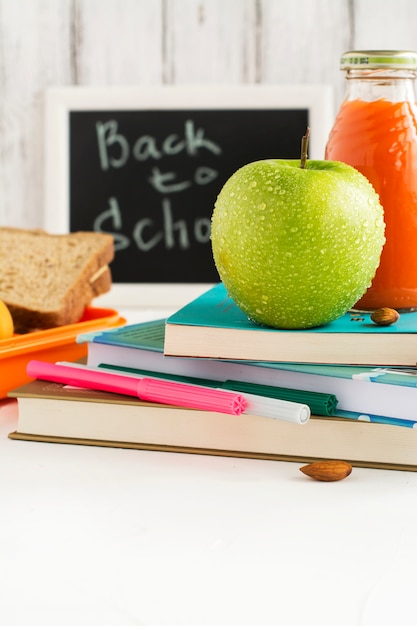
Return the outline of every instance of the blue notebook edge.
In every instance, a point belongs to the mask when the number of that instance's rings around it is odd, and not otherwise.
[[[166,321],[164,318],[132,324],[128,324],[115,328],[92,332],[79,334],[76,338],[76,342],[80,344],[93,342],[94,343],[100,343],[110,345],[138,348],[159,352],[163,351],[165,325]],[[139,334],[141,342],[136,342]]]

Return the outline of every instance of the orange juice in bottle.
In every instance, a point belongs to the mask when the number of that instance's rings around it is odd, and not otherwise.
[[[327,143],[325,158],[350,164],[364,174],[373,185],[379,195],[384,211],[386,242],[382,251],[380,265],[370,287],[357,304],[356,308],[368,310],[386,306],[402,310],[411,310],[417,308],[417,110],[414,85],[417,72],[417,52],[393,51],[353,51],[342,54],[340,67],[346,71],[347,93],[338,113]]]

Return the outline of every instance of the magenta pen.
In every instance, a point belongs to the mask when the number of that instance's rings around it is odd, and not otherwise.
[[[235,392],[164,380],[144,378],[138,379],[127,376],[99,371],[80,368],[35,360],[31,360],[27,365],[26,371],[29,377],[75,386],[115,393],[137,397],[145,401],[156,402],[176,406],[239,415],[245,411],[246,401],[242,395]]]

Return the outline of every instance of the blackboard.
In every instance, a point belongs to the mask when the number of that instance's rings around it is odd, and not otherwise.
[[[286,104],[282,88],[243,88],[235,91],[239,98],[225,98],[221,89],[217,89],[217,100],[203,98],[207,91],[195,87],[189,99],[181,88],[162,88],[152,106],[144,97],[141,107],[139,93],[136,106],[111,106],[112,97],[106,106],[97,100],[97,106],[68,106],[63,122],[66,139],[64,151],[68,178],[65,184],[66,216],[65,231],[93,230],[111,233],[115,239],[116,257],[111,267],[114,285],[130,286],[136,290],[137,286],[213,284],[219,278],[213,262],[210,241],[210,220],[216,198],[224,183],[236,169],[248,162],[268,158],[299,158],[301,138],[307,127],[311,127],[311,156],[322,159],[324,152],[314,155],[325,140],[325,134],[314,142],[314,136],[329,124],[329,119],[321,121],[317,130],[318,110],[314,111],[307,89],[303,89],[305,103],[297,99],[297,105]],[[322,100],[327,94],[321,89]]]

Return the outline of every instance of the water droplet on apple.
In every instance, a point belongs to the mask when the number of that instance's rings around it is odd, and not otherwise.
[[[291,227],[290,231],[294,233],[298,232],[298,227],[294,227],[296,226],[292,227]]]
[[[252,188],[255,188],[257,186],[257,182],[256,181],[252,181],[249,186]]]
[[[266,203],[262,202],[263,203],[259,204],[259,210],[265,210],[266,206]]]

